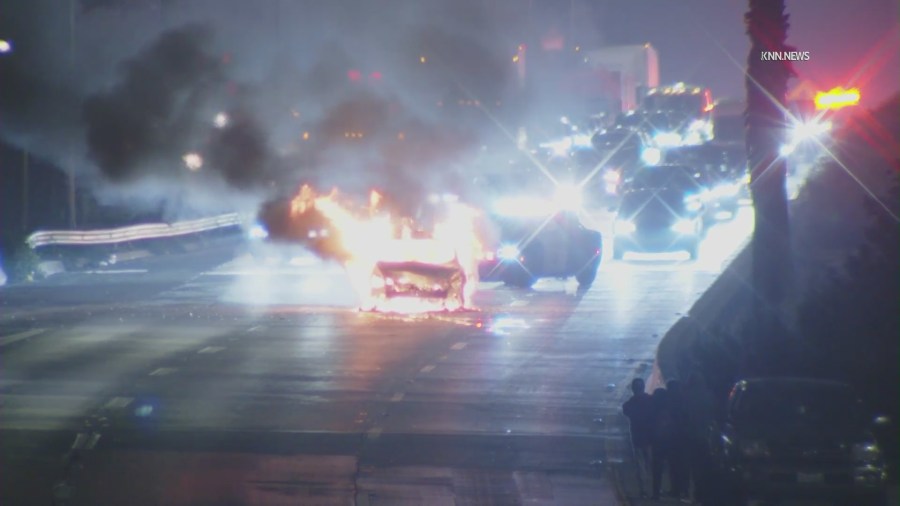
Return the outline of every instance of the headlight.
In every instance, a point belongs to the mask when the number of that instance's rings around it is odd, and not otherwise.
[[[554,201],[559,208],[567,210],[576,210],[581,208],[583,198],[581,188],[579,185],[568,183],[564,183],[557,185],[554,196]]]
[[[616,184],[621,180],[621,175],[619,171],[613,170],[607,170],[603,176],[604,181],[610,184]]]
[[[741,452],[748,457],[764,457],[769,456],[770,452],[767,444],[765,441],[757,440],[750,440],[752,441],[747,441],[741,444]]]
[[[267,238],[269,234],[267,230],[263,225],[259,224],[255,224],[249,229],[248,234],[250,238],[260,240]]]
[[[870,442],[865,443],[855,444],[852,449],[852,454],[854,462],[858,463],[871,464],[880,462],[881,458],[881,454],[880,449],[877,444]]]
[[[660,163],[662,156],[661,151],[656,148],[650,147],[643,150],[641,154],[641,158],[644,163],[648,165],[656,165]]]
[[[674,223],[671,227],[673,231],[677,232],[683,235],[692,235],[696,233],[697,228],[695,223],[693,220],[681,219]]]
[[[632,233],[636,231],[636,226],[633,221],[624,220],[614,222],[614,230],[616,234],[628,234]]]
[[[519,258],[520,252],[517,246],[513,245],[505,245],[500,247],[497,254],[498,258],[505,260],[515,260]]]

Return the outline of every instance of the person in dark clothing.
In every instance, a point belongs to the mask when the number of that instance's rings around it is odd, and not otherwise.
[[[669,469],[671,481],[671,496],[678,499],[687,499],[689,494],[691,481],[688,438],[689,434],[689,414],[687,408],[687,402],[679,380],[670,380],[667,384],[668,402],[672,420],[671,440],[669,446]]]
[[[671,475],[671,450],[674,433],[674,420],[667,390],[663,388],[656,388],[651,397],[653,408],[653,427],[651,435],[652,498],[659,501],[662,484],[663,472],[668,465]]]
[[[651,452],[651,439],[653,427],[653,403],[649,394],[645,390],[645,383],[641,378],[636,378],[632,381],[631,388],[634,395],[623,404],[623,413],[629,419],[632,450],[640,493],[642,497],[646,496],[644,485],[644,478],[648,474]]]

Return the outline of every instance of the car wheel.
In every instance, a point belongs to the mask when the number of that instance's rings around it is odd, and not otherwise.
[[[600,264],[600,258],[598,254],[575,276],[580,288],[589,288],[593,283],[595,281]]]
[[[526,269],[522,266],[518,266],[513,269],[509,269],[505,272],[503,282],[508,286],[516,288],[531,288],[536,283],[537,279]]]

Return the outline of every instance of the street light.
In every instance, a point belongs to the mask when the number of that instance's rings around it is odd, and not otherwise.
[[[9,53],[12,51],[12,43],[9,41],[2,39],[0,39],[0,53],[4,54]]]

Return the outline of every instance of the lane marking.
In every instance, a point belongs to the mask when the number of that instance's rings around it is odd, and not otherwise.
[[[426,365],[420,369],[420,372],[425,373],[426,373],[430,372],[434,370],[436,366],[434,365]]]
[[[257,325],[248,329],[248,332],[255,332],[265,328],[264,327],[263,325]]]
[[[374,440],[379,438],[383,432],[383,429],[379,427],[377,427],[370,429],[367,433],[368,439]]]
[[[515,307],[527,306],[529,303],[529,301],[523,300],[517,300],[510,303],[510,306]]]
[[[32,337],[36,336],[43,333],[49,329],[43,328],[37,328],[29,330],[20,332],[5,336],[0,337],[0,347],[4,346]]]
[[[124,408],[128,406],[134,399],[131,397],[114,397],[103,406],[106,408]]]
[[[401,401],[404,397],[406,393],[400,392],[398,392],[393,395],[390,399],[391,402],[397,402]]]
[[[219,352],[225,349],[225,347],[217,346],[209,346],[202,349],[197,352],[199,354],[211,354]]]
[[[109,274],[113,275],[120,274],[141,274],[150,272],[146,269],[120,269],[116,270],[94,270],[82,271],[82,273],[95,275],[100,274]]]
[[[169,375],[175,372],[176,368],[159,367],[150,373],[149,372],[149,376],[164,376]]]
[[[440,355],[439,360],[443,361],[447,359],[448,358],[448,354],[447,356],[446,354],[441,356]]]
[[[464,349],[467,345],[467,343],[463,342],[458,342],[451,346],[451,349],[457,351]]]

